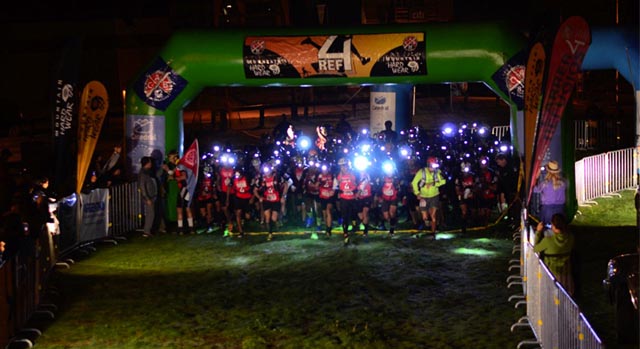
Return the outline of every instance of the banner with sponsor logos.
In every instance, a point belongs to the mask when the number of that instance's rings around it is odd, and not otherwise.
[[[73,183],[75,163],[72,144],[75,138],[75,130],[77,122],[78,100],[78,80],[81,56],[81,47],[79,39],[72,39],[65,46],[54,80],[54,94],[52,122],[53,144],[53,153],[55,160],[55,164],[53,173],[52,184],[58,193],[66,195],[73,191],[74,183]]]
[[[541,172],[541,168],[554,134],[558,134],[556,130],[575,86],[582,63],[591,41],[590,29],[588,24],[582,17],[574,16],[564,21],[559,28],[556,34],[551,52],[549,68],[542,106],[535,138],[535,145],[532,169],[531,184],[526,204],[531,199],[533,188]],[[557,154],[556,160],[560,160],[561,154]]]
[[[160,110],[165,110],[177,96],[187,85],[187,80],[174,71],[162,58],[157,57],[150,66],[134,84],[134,89],[139,97],[149,105]]]
[[[109,190],[105,188],[92,190],[89,194],[81,193],[79,196],[80,200],[78,208],[78,221],[83,223],[78,226],[78,243],[86,242],[108,237],[109,213]]]
[[[543,83],[546,64],[546,56],[543,44],[537,41],[532,47],[529,52],[525,76],[524,116],[524,147],[526,189],[531,186],[531,172],[535,134],[543,89]]]
[[[156,161],[156,165],[160,165],[165,156],[165,117],[162,115],[153,116],[143,115],[137,115],[127,115],[126,126],[127,158],[130,162],[127,167],[131,170],[131,173],[136,174],[141,170],[140,159],[145,156],[151,156]]]
[[[98,81],[91,81],[85,85],[81,96],[78,126],[78,152],[77,169],[76,192],[80,192],[84,183],[84,180],[92,160],[93,155],[109,105],[108,97],[105,86]]]
[[[259,78],[308,78],[331,77],[369,77],[426,75],[427,69],[424,33],[418,32],[409,33],[299,36],[250,36],[245,38],[243,54],[245,75],[246,79]]]
[[[497,71],[492,75],[492,79],[496,82],[496,84],[516,105],[519,111],[523,109],[525,88],[525,66],[527,58],[525,51],[521,51],[512,57]]]

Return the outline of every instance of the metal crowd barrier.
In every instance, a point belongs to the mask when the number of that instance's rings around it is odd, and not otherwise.
[[[575,163],[575,184],[577,201],[579,205],[584,205],[595,204],[594,199],[599,197],[616,196],[620,195],[615,193],[626,189],[635,189],[638,183],[638,179],[636,170],[637,166],[637,154],[635,148],[627,148],[583,158]]]
[[[121,237],[126,233],[136,230],[142,226],[142,210],[143,204],[138,189],[137,182],[130,182],[111,187],[109,191],[110,198],[109,203],[109,222],[110,235],[114,237]]]
[[[50,276],[56,266],[67,265],[59,260],[60,245],[59,241],[63,236],[51,235],[47,229],[43,229],[37,238],[26,237],[10,242],[17,245],[11,247],[15,254],[4,260],[0,261],[0,348],[10,347],[13,343],[18,343],[23,347],[32,347],[34,339],[42,333],[36,328],[27,328],[28,321],[35,315],[45,315],[50,318],[54,318],[54,311],[58,308],[53,304],[44,302]],[[112,187],[109,192],[109,236],[116,238],[141,227],[142,217],[142,205],[136,182],[132,182]],[[73,245],[80,246],[84,242],[72,239]],[[77,234],[73,231],[61,231],[61,234]]]
[[[511,328],[512,333],[517,327],[529,327],[535,335],[535,339],[523,340],[516,346],[520,348],[531,345],[536,345],[542,348],[554,348],[571,349],[575,348],[588,349],[602,349],[604,345],[576,304],[560,283],[556,279],[540,258],[533,250],[532,244],[535,234],[532,226],[521,228],[521,235],[518,240],[521,248],[521,255],[520,282],[510,282],[509,287],[515,284],[523,285],[523,295],[515,297],[522,300],[516,303],[516,307],[526,304],[526,315],[518,320]]]

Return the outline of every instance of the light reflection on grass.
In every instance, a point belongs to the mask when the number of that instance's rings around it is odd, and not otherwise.
[[[486,249],[476,248],[459,248],[452,251],[457,254],[481,256],[491,256],[496,255],[496,252],[487,250]]]

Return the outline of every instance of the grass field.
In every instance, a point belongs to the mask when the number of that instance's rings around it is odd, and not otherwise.
[[[527,329],[512,334],[508,329],[524,312],[523,308],[515,309],[507,300],[514,291],[505,287],[512,245],[511,232],[504,228],[463,234],[440,234],[436,240],[429,237],[414,239],[405,234],[392,241],[382,234],[371,236],[368,241],[358,238],[353,246],[343,247],[340,237],[314,240],[308,235],[276,235],[275,241],[267,242],[265,235],[251,235],[243,239],[223,237],[219,234],[183,236],[165,235],[147,239],[135,236],[117,246],[100,245],[96,252],[81,259],[69,269],[56,272],[53,282],[61,292],[54,300],[59,306],[55,321],[47,321],[44,333],[36,342],[39,348],[515,348],[520,340],[533,338]],[[637,244],[632,193],[617,199],[608,199],[596,208],[581,208],[583,215],[576,218],[573,225],[577,240],[580,294],[577,301],[610,348],[617,347],[612,336],[612,309],[601,286],[608,258],[616,254],[633,250]],[[614,222],[613,217],[605,218],[602,209],[622,217],[615,228],[604,224]]]

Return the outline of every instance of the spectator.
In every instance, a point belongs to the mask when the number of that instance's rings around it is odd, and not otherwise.
[[[573,295],[575,290],[574,280],[572,276],[571,255],[574,245],[574,237],[569,231],[564,215],[557,213],[552,216],[550,225],[546,225],[541,221],[537,224],[534,251],[540,254],[541,258],[556,278],[563,286],[569,295]],[[551,234],[545,234],[545,228],[551,232]],[[546,237],[544,235],[551,235]]]
[[[552,160],[547,163],[545,167],[547,173],[542,181],[534,188],[534,192],[540,194],[541,208],[541,219],[545,224],[549,224],[553,215],[556,214],[564,214],[564,207],[566,199],[566,182],[560,173],[558,162]]]
[[[155,216],[155,205],[158,193],[158,188],[152,168],[153,168],[153,163],[152,158],[148,156],[141,157],[141,169],[138,175],[138,184],[140,192],[144,205],[144,218],[143,237],[152,237],[152,233],[151,230],[154,224]]]
[[[497,190],[498,208],[501,213],[511,207],[508,218],[513,222],[519,218],[520,210],[519,205],[516,201],[518,177],[518,168],[509,163],[507,156],[503,153],[499,153],[496,157],[496,174],[498,178],[497,183]]]
[[[284,112],[281,116],[281,121],[274,127],[273,132],[273,137],[275,141],[283,141],[286,139],[287,135],[287,131],[292,125],[287,119],[286,113],[285,115]]]
[[[392,121],[388,120],[384,123],[385,128],[381,133],[383,136],[385,144],[386,143],[390,143],[395,145],[397,142],[398,135],[396,131],[392,130]]]

